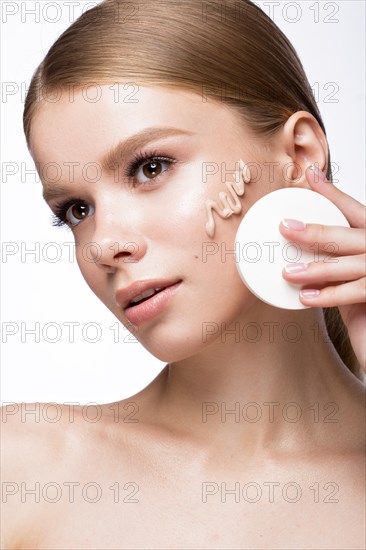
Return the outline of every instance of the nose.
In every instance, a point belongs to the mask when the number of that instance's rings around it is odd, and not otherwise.
[[[95,229],[92,237],[92,241],[85,246],[83,252],[84,260],[92,262],[99,268],[108,273],[113,273],[123,265],[140,261],[146,253],[147,247],[146,241],[142,234],[136,228],[132,229],[133,225],[121,220],[122,214],[114,212],[109,211],[104,213],[100,210],[94,214],[94,225]]]

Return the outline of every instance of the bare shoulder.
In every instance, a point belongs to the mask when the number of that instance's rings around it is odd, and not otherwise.
[[[114,453],[110,449],[118,449],[121,464],[129,462],[123,460],[128,441],[134,439],[129,435],[136,424],[137,405],[126,400],[111,405],[72,405],[52,403],[14,403],[0,407],[2,496],[1,505],[2,521],[1,540],[1,548],[10,550],[23,547],[23,537],[29,539],[47,515],[47,511],[56,491],[70,489],[69,483],[79,484],[83,479],[87,480],[94,477],[93,466],[98,465],[101,469],[108,456]]]
[[[77,465],[79,459],[83,461],[85,453],[89,453],[90,447],[99,448],[97,443],[103,443],[107,446],[115,440],[117,431],[119,436],[119,446],[122,452],[124,446],[123,442],[127,444],[134,426],[139,422],[138,415],[139,408],[136,402],[127,399],[119,402],[102,405],[96,404],[81,405],[37,402],[33,403],[15,403],[1,407],[2,471],[14,478],[25,476],[27,472],[42,474],[47,467],[48,471],[59,469],[64,466],[69,467],[71,462]]]
[[[3,467],[13,474],[29,471],[36,472],[40,467],[40,462],[44,465],[46,460],[50,466],[52,462],[61,460],[66,440],[77,427],[80,414],[79,407],[69,409],[69,407],[61,404],[36,402],[37,403],[14,403],[1,407],[1,433],[3,457]]]
[[[19,533],[27,528],[33,520],[40,502],[39,495],[42,481],[55,467],[58,461],[63,459],[63,454],[65,438],[65,422],[59,417],[62,406],[53,404],[53,411],[50,403],[13,403],[2,406],[0,422],[1,434],[1,462],[2,492],[1,507],[3,522],[3,527],[1,531],[1,547],[7,549],[19,547],[15,540],[19,540]]]
[[[49,404],[45,403],[15,403],[1,407],[1,438],[2,468],[3,476],[19,481],[27,478],[27,472],[40,473],[44,467],[45,463],[49,463],[53,456],[59,453],[63,435],[62,424],[59,420],[53,421],[44,414]]]

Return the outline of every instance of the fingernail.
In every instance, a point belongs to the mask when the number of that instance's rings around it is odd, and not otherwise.
[[[308,299],[315,298],[320,294],[320,290],[314,289],[305,289],[300,291],[300,294],[302,298],[306,298]]]
[[[321,171],[317,163],[313,163],[315,164],[311,164],[308,168],[310,169],[314,172],[315,176],[315,182],[317,183],[320,181],[324,182],[326,180],[326,176],[322,170]]]
[[[281,220],[281,222],[286,228],[298,230],[303,230],[306,228],[306,224],[301,221],[293,219],[291,219],[285,218]]]
[[[309,264],[307,263],[302,263],[301,262],[297,263],[287,264],[284,269],[288,273],[296,273],[305,271],[308,267]]]

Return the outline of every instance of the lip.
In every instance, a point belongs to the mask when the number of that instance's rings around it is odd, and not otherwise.
[[[115,296],[115,300],[118,306],[125,310],[128,306],[131,300],[140,294],[150,289],[160,288],[164,288],[169,287],[181,281],[176,279],[174,280],[152,279],[146,280],[137,281],[133,283],[126,288],[117,290]]]
[[[163,290],[137,305],[125,308],[124,313],[130,323],[136,326],[159,315],[168,304],[181,285],[181,280],[167,287]]]

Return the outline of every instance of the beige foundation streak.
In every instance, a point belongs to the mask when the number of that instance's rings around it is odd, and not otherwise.
[[[239,163],[241,169],[233,174],[234,182],[224,182],[234,201],[232,202],[231,197],[224,191],[219,192],[219,198],[222,204],[222,208],[214,201],[210,199],[205,202],[208,219],[206,226],[206,232],[211,239],[214,235],[215,229],[215,223],[212,211],[214,210],[221,218],[225,219],[229,217],[234,213],[237,214],[242,211],[242,206],[237,196],[243,196],[245,189],[245,183],[249,182],[251,178],[249,167],[240,158]]]

